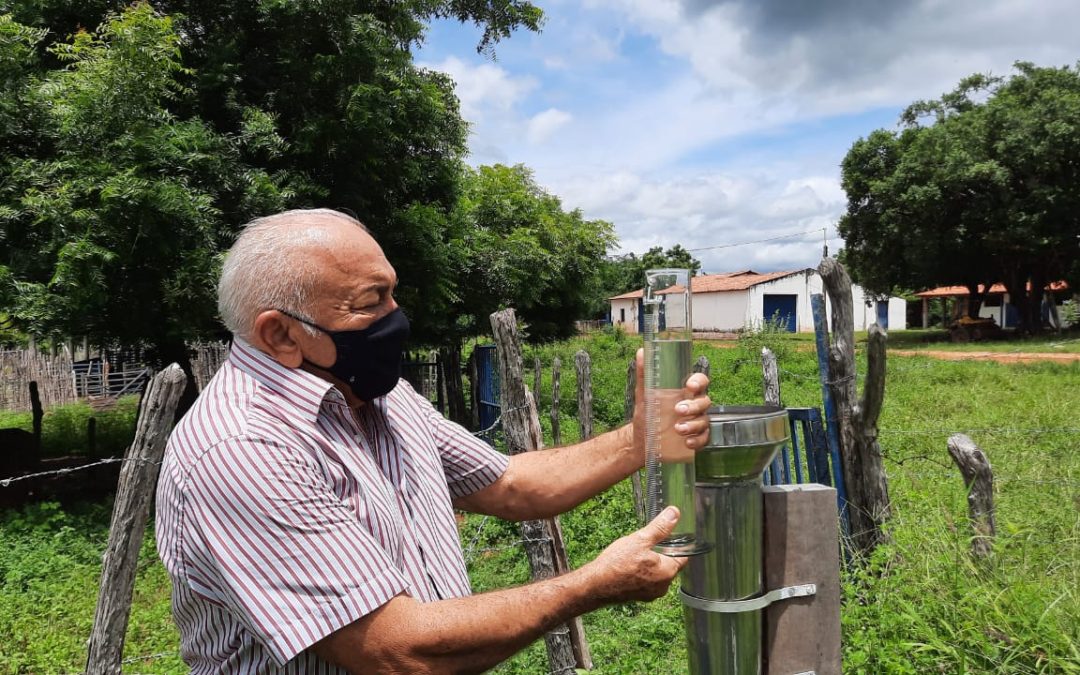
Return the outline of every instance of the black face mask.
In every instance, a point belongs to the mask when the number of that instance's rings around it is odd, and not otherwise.
[[[410,334],[409,320],[399,307],[365,329],[332,331],[283,310],[277,311],[328,334],[336,346],[337,354],[334,364],[329,367],[320,366],[304,359],[308,365],[330,373],[347,384],[358,399],[366,402],[385,395],[395,387],[400,377],[400,367],[403,347]]]

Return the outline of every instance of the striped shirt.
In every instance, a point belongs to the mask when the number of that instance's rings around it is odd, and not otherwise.
[[[362,407],[355,417],[336,387],[307,371],[286,368],[250,345],[236,339],[227,360],[170,436],[158,484],[156,534],[159,552],[171,578],[173,615],[181,633],[181,655],[194,673],[344,673],[307,650],[312,644],[404,593],[422,602],[465,596],[471,592],[451,501],[493,483],[505,470],[509,460],[457,425],[446,420],[403,381],[389,394]]]

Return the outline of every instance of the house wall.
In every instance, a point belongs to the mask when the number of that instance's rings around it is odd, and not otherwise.
[[[730,292],[700,293],[693,295],[692,302],[692,314],[694,330],[721,332],[733,331],[742,329],[745,323],[747,300],[747,293],[743,291]]]
[[[814,332],[810,295],[823,292],[821,277],[813,270],[808,270],[758,285],[742,291],[699,293],[692,296],[692,318],[694,331],[728,332],[761,326],[764,320],[764,295],[796,295],[796,330],[800,332]],[[861,287],[853,284],[852,293],[855,330],[865,330],[877,320],[875,300],[868,307],[866,295]],[[634,334],[638,333],[638,299],[611,300],[612,323],[618,325],[621,308],[626,310],[625,331]],[[901,298],[889,298],[889,330],[906,330],[906,302]],[[826,298],[827,312],[831,321],[831,308]]]
[[[860,286],[852,284],[853,317],[854,329],[858,331],[866,330],[873,324],[877,322],[877,300],[865,293]],[[888,300],[888,330],[906,330],[906,301],[898,297],[893,297]],[[827,302],[827,311],[831,321],[831,305]]]
[[[625,332],[632,334],[638,333],[638,301],[635,297],[630,299],[622,299],[610,301],[611,307],[611,320],[613,325],[619,325],[620,321],[620,310],[624,309],[626,318],[622,326]]]
[[[743,292],[748,299],[743,318],[743,326],[749,328],[761,326],[768,317],[764,317],[764,295],[793,295],[797,296],[796,307],[796,332],[805,332],[814,330],[810,298],[811,293],[821,293],[821,279],[812,269],[754,286]]]
[[[889,299],[889,308],[888,312],[889,320],[889,330],[907,330],[907,302],[902,298],[894,297]]]
[[[686,297],[685,292],[682,293],[675,293],[666,295],[664,301],[665,306],[664,311],[664,324],[667,329],[687,329],[686,316]],[[690,318],[693,322],[694,305],[692,296],[691,295],[691,314]]]

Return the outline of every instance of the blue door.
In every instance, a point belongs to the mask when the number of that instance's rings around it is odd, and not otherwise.
[[[876,305],[876,321],[880,328],[884,330],[888,330],[888,300],[884,301],[878,301]]]
[[[795,332],[797,328],[796,314],[797,300],[797,295],[765,294],[763,298],[763,320],[767,322],[778,319],[786,332]]]
[[[498,421],[501,411],[501,395],[497,359],[497,353],[495,345],[477,345],[474,351],[477,369],[477,399],[479,423],[482,430],[491,428]]]

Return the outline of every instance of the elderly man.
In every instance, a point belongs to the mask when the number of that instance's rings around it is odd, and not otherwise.
[[[641,420],[575,446],[506,457],[444,418],[397,376],[409,323],[393,298],[397,276],[376,242],[358,221],[331,210],[292,211],[253,221],[228,253],[219,284],[219,312],[235,338],[228,359],[171,435],[159,481],[156,529],[159,551],[172,580],[173,613],[182,635],[182,655],[194,672],[383,673],[478,672],[493,666],[572,617],[610,603],[654,599],[664,593],[684,562],[654,553],[650,548],[670,533],[679,513],[670,508],[643,529],[613,543],[596,559],[567,575],[472,597],[453,512],[454,507],[515,520],[541,518],[566,511],[629,475],[643,464]],[[676,425],[689,448],[701,448],[707,435],[707,379],[698,375],[689,380]]]

